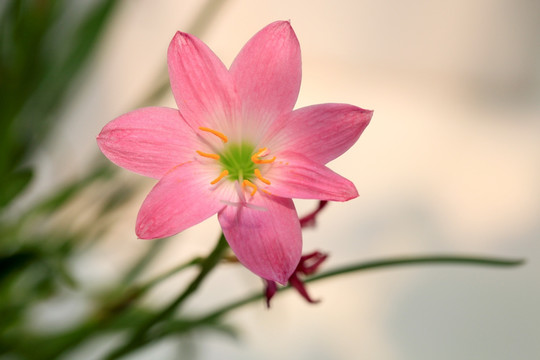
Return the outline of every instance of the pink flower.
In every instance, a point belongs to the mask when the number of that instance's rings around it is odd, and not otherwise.
[[[298,265],[288,281],[291,286],[295,288],[306,301],[313,303],[319,302],[319,300],[313,300],[308,294],[303,282],[298,275],[310,275],[315,273],[328,256],[329,255],[316,251],[309,254],[302,256]],[[266,284],[265,295],[268,309],[270,306],[270,302],[277,291],[277,284],[273,281],[266,280]]]
[[[100,149],[112,162],[127,169],[159,180],[142,204],[136,223],[136,235],[145,240],[175,235],[217,213],[226,239],[240,261],[250,270],[265,279],[285,283],[300,262],[302,242],[301,229],[292,198],[344,201],[357,197],[357,191],[351,182],[330,170],[324,164],[339,156],[354,144],[371,119],[372,111],[345,104],[320,104],[292,111],[300,88],[301,64],[299,44],[289,22],[279,21],[266,26],[244,46],[229,70],[206,45],[192,35],[178,32],[171,41],[168,52],[168,63],[171,85],[178,109],[155,107],[142,108],[121,116],[107,124],[97,138]]]

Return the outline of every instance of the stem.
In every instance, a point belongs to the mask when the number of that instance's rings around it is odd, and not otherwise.
[[[456,265],[460,264],[469,265],[498,266],[517,266],[525,263],[525,259],[484,258],[469,256],[435,255],[430,256],[416,257],[407,257],[391,259],[371,261],[342,267],[315,275],[308,278],[303,282],[307,283],[338,275],[364,270],[374,269],[376,268],[403,265],[436,264],[449,264]]]
[[[162,281],[179,272],[192,266],[201,264],[204,259],[197,257],[185,263],[179,265],[159,275],[148,281],[145,284],[138,286],[145,291],[149,289]]]
[[[106,357],[107,360],[111,360],[116,359],[142,346],[152,340],[148,338],[148,333],[153,327],[173,314],[199,287],[208,274],[214,269],[221,259],[228,245],[222,233],[218,242],[213,250],[205,259],[201,261],[199,274],[195,277],[185,290],[173,301],[169,305],[142,324],[134,333],[129,340]]]
[[[341,267],[311,276],[303,280],[304,284],[343,274],[384,267],[390,267],[402,265],[441,264],[449,264],[456,265],[461,264],[491,266],[515,266],[522,265],[526,260],[520,259],[482,258],[466,256],[433,255],[433,256],[397,258],[364,262]],[[245,305],[264,298],[263,292],[259,292],[250,295],[242,299],[228,304],[214,311],[207,315],[193,321],[192,324],[203,324],[212,322],[229,312]],[[278,292],[285,291],[293,288],[289,285],[278,289]]]

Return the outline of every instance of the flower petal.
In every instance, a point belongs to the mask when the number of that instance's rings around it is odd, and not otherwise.
[[[289,280],[289,284],[295,288],[298,292],[304,299],[310,303],[317,303],[321,301],[319,300],[313,300],[309,295],[302,280],[300,280],[296,274],[296,272]]]
[[[98,145],[105,156],[118,165],[132,171],[149,177],[160,178],[169,170],[180,163],[187,161],[194,154],[193,145],[194,133],[186,124],[176,109],[153,107],[149,107],[136,110],[123,115],[108,123],[97,137]]]
[[[270,308],[270,304],[271,300],[276,293],[277,291],[277,286],[276,282],[267,280],[265,280],[266,283],[265,294],[267,306],[267,308]]]
[[[253,36],[243,48],[232,64],[230,70],[243,106],[243,118],[261,131],[281,114],[292,110],[296,101],[299,92],[301,79],[301,60],[300,47],[295,34],[288,21],[277,21],[267,26]]]
[[[225,206],[213,192],[216,188],[209,185],[206,169],[199,163],[195,161],[190,161],[174,168],[159,181],[145,199],[138,214],[136,225],[136,235],[142,239],[151,239],[167,237],[178,233],[202,221],[216,213]]]
[[[222,62],[202,41],[189,34],[177,32],[170,44],[168,51],[168,66],[172,91],[181,114],[192,128],[197,129],[201,126],[209,127],[222,132],[226,132],[228,128],[223,128],[224,122],[235,119],[236,99],[236,94],[231,76]]]
[[[297,266],[301,257],[302,237],[297,214],[292,200],[257,193],[250,203],[260,208],[226,206],[218,215],[226,239],[239,260],[250,270],[264,279],[285,284]],[[265,210],[260,210],[262,206]]]
[[[298,109],[281,119],[271,132],[275,134],[273,141],[273,150],[278,151],[282,149],[292,149],[319,163],[325,164],[341,155],[355,143],[371,120],[373,111],[346,104],[319,104]]]
[[[357,190],[352,182],[337,174],[325,166],[311,160],[299,154],[290,152],[278,154],[278,160],[273,163],[271,168],[263,176],[272,183],[265,188],[274,195],[289,198],[314,199],[336,201],[346,201],[358,196]]]

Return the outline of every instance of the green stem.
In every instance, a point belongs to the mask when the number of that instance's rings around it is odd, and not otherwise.
[[[148,281],[139,287],[145,291],[146,291],[159,283],[164,280],[174,275],[179,272],[192,266],[201,264],[204,259],[197,257],[185,263],[179,265],[159,275]]]
[[[200,269],[199,273],[182,293],[164,309],[153,316],[140,326],[126,343],[109,354],[106,358],[108,360],[116,359],[136,349],[141,347],[150,341],[148,337],[148,333],[155,325],[171,316],[192,294],[194,294],[208,274],[213,270],[222,258],[225,250],[229,247],[222,233],[218,242],[213,250],[205,259],[200,262]]]
[[[317,274],[308,278],[303,282],[307,283],[334,276],[363,270],[367,270],[382,267],[388,267],[402,265],[436,264],[467,265],[492,266],[516,266],[524,264],[525,260],[521,259],[488,258],[468,256],[444,255],[430,255],[432,256],[393,258],[395,259],[378,260],[345,266]]]
[[[487,266],[505,266],[505,267],[522,265],[525,261],[522,259],[480,258],[478,257],[462,256],[432,255],[434,256],[412,257],[406,257],[372,261],[359,263],[341,267],[311,276],[303,280],[304,283],[308,283],[339,275],[378,268],[405,265],[438,264],[448,264],[457,265],[461,264]],[[263,292],[258,292],[224,306],[214,311],[209,314],[190,322],[193,324],[205,324],[216,320],[231,311],[253,302],[264,298]],[[290,284],[278,290],[279,292],[291,289]]]
[[[183,270],[193,266],[201,264],[203,258],[197,257],[189,261],[179,265],[139,285],[124,286],[119,290],[115,290],[107,297],[111,299],[102,305],[98,312],[101,318],[107,318],[111,316],[117,316],[122,312],[130,309],[133,303],[139,299],[160,282],[178,273]]]

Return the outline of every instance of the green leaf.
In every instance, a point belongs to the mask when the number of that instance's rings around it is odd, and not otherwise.
[[[28,186],[33,176],[33,171],[29,169],[24,169],[14,172],[9,173],[3,175],[1,184],[0,189],[0,208],[7,205]]]
[[[94,51],[100,36],[118,1],[114,0],[98,0],[90,2],[85,6],[81,3],[62,0],[10,0],[0,8],[0,173],[4,182],[19,187],[18,191],[4,191],[0,196],[0,206],[6,205],[19,193],[23,183],[19,179],[10,177],[41,143],[59,119],[57,115],[61,107],[71,95],[77,76]],[[75,20],[73,14],[83,13]]]

